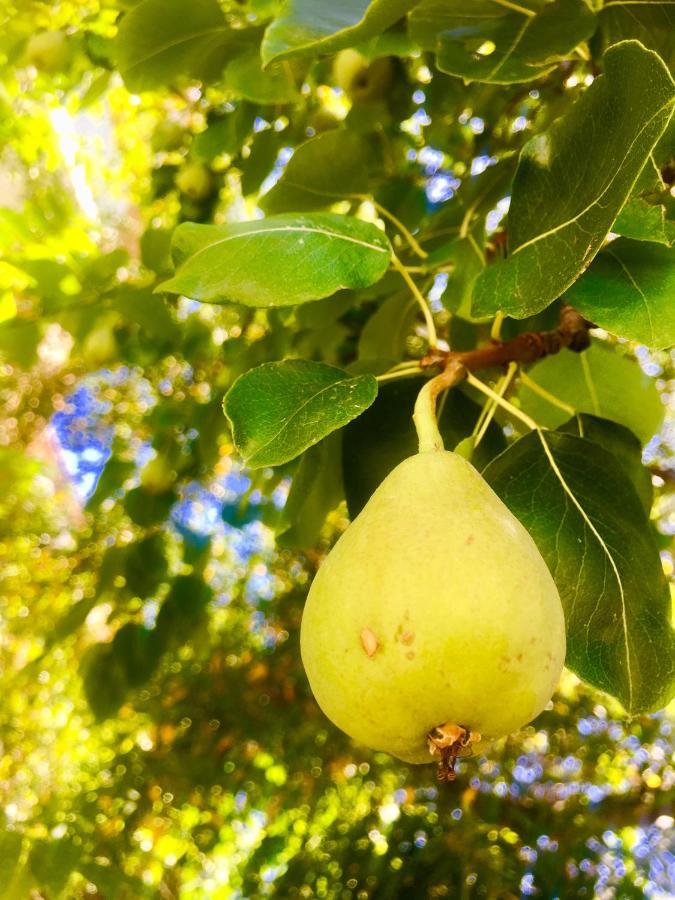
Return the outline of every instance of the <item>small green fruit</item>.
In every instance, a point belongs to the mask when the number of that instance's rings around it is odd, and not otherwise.
[[[181,125],[176,122],[168,121],[163,121],[158,124],[153,133],[151,141],[152,149],[157,152],[163,151],[167,152],[179,149],[183,144],[185,136],[185,132]]]
[[[179,190],[187,197],[194,200],[199,200],[204,199],[211,194],[213,187],[213,177],[211,172],[207,167],[200,163],[188,163],[180,170],[176,176],[175,183]]]
[[[315,698],[326,715],[356,741],[414,764],[431,760],[427,737],[437,727],[495,738],[514,732],[537,715],[548,703],[560,675],[565,655],[564,617],[557,589],[534,541],[468,461],[454,453],[434,449],[406,459],[389,474],[319,568],[307,600],[301,628],[301,655]]]
[[[29,40],[26,49],[26,56],[28,63],[45,72],[52,73],[65,69],[70,59],[70,50],[68,38],[63,31],[44,31],[33,35]]]
[[[392,60],[388,57],[377,58],[371,62],[361,53],[353,49],[346,49],[341,51],[336,55],[333,65],[333,76],[336,83],[353,101],[365,102],[382,99],[391,84],[394,72]]]

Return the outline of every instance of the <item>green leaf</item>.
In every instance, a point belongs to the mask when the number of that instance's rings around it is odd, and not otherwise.
[[[608,45],[630,38],[637,39],[647,47],[656,51],[671,69],[675,63],[675,8],[671,0],[605,0],[600,16],[601,30]]]
[[[632,483],[610,453],[595,443],[569,434],[534,432],[516,442],[484,469],[484,477],[533,537],[556,582],[565,611],[567,635],[567,663],[582,679],[619,698],[630,715],[663,707],[669,699],[675,670],[675,636],[670,627],[670,595],[648,519]]]
[[[325,364],[301,360],[288,360],[262,365],[241,375],[227,394],[224,403],[224,411],[231,425],[235,446],[250,467],[275,466],[291,460],[326,436],[362,413],[376,398],[378,386],[373,375],[350,376],[342,370]]]
[[[0,833],[0,885],[9,886],[14,877],[21,857],[23,842],[23,834],[13,831],[4,831]]]
[[[595,342],[590,348],[582,353],[565,351],[536,363],[528,372],[529,376],[543,388],[578,411],[613,420],[627,427],[645,443],[658,431],[664,416],[664,408],[653,382],[640,368],[635,361]],[[556,429],[569,417],[568,413],[553,405],[525,385],[519,393],[522,408],[542,426]]]
[[[174,233],[173,251],[178,267],[174,277],[160,286],[160,290],[184,294],[194,299],[215,303],[234,302],[256,307],[287,306],[324,298],[343,288],[363,288],[376,282],[385,274],[392,252],[385,234],[375,226],[351,217],[324,213],[307,215],[282,215],[262,220],[221,226],[184,223]]]
[[[174,581],[160,609],[154,631],[158,646],[163,651],[172,646],[183,645],[207,620],[206,609],[213,596],[212,590],[199,575],[195,574],[179,575]]]
[[[82,855],[82,850],[66,838],[55,840],[36,840],[31,849],[29,860],[29,866],[40,887],[46,888],[54,895],[59,895],[66,886],[71,873],[76,867]]]
[[[579,414],[560,426],[558,431],[571,433],[600,445],[612,454],[616,461],[633,485],[641,501],[645,514],[649,516],[653,500],[653,489],[650,471],[642,464],[642,447],[638,438],[627,428],[609,420],[586,414]]]
[[[641,342],[654,349],[667,348],[675,343],[675,251],[659,244],[621,238],[612,242],[599,254],[585,273],[567,292],[566,299],[591,321],[605,329],[622,337]]]
[[[142,0],[121,19],[115,47],[118,68],[129,90],[138,92],[163,87],[179,74],[198,78],[207,78],[218,73],[227,54],[242,39],[228,27],[217,0],[191,0],[188,16],[183,0]]]
[[[499,310],[520,319],[545,307],[564,292],[592,261],[631,191],[651,151],[668,123],[675,100],[675,83],[659,57],[632,40],[611,47],[603,57],[606,68],[563,118],[556,121],[547,132],[537,135],[524,146],[515,177],[508,220],[509,254],[506,260],[491,266],[478,278],[474,291],[473,310],[476,315],[493,314]]]
[[[301,98],[291,66],[284,61],[270,65],[266,69],[262,69],[258,47],[238,56],[228,64],[225,70],[224,80],[228,88],[247,100],[265,105],[294,103]]]
[[[304,453],[295,475],[282,516],[283,526],[278,530],[277,543],[280,547],[308,549],[316,545],[327,515],[339,505],[343,498],[341,455],[341,432],[334,432]]]
[[[157,524],[166,518],[177,499],[177,495],[172,489],[158,494],[143,487],[137,487],[127,493],[124,502],[124,509],[134,523],[146,527]]]
[[[515,4],[503,4],[497,0],[473,0],[469,5],[463,0],[424,0],[410,15],[410,35],[423,49],[435,52],[438,68],[442,71],[467,80],[504,84],[528,81],[546,74],[556,67],[558,60],[570,54],[577,45],[589,37],[595,29],[596,19],[584,0],[555,0],[549,3],[538,0]]]
[[[331,54],[343,48],[353,46],[381,33],[405,15],[419,0],[342,0],[338,3],[328,0],[287,0],[282,12],[267,28],[262,44],[261,53],[265,65],[276,59],[316,54]]]
[[[295,151],[278,182],[260,201],[260,207],[268,213],[278,213],[288,211],[301,211],[325,207],[341,199],[350,198],[366,192],[368,188],[368,176],[366,161],[368,148],[363,138],[352,131],[336,129],[319,135],[300,145]]]
[[[466,235],[460,235],[451,241],[444,249],[444,259],[454,265],[449,273],[446,287],[441,298],[445,308],[465,319],[472,320],[471,303],[473,287],[477,278],[485,267],[485,254],[484,250],[485,236],[484,222],[480,220]]]
[[[406,346],[406,339],[410,334],[420,312],[416,299],[408,294],[397,294],[384,300],[362,329],[358,344],[358,356],[360,360],[369,359],[398,360],[403,356]]]
[[[116,491],[120,489],[123,483],[136,469],[136,463],[122,460],[112,455],[105,465],[97,481],[95,490],[86,502],[86,509],[96,509],[107,498]]]
[[[343,435],[343,470],[345,491],[349,512],[352,519],[359,513],[374,491],[394,467],[418,451],[418,439],[412,419],[415,400],[426,379],[416,377],[382,383],[376,400],[369,410],[345,428]],[[439,426],[446,448],[452,450],[471,433],[482,408],[460,390],[455,389],[448,392],[440,415]],[[473,464],[479,469],[506,447],[506,440],[499,426],[493,420],[472,458]]]
[[[670,247],[675,241],[675,223],[668,221],[665,215],[666,211],[664,205],[651,203],[641,197],[632,197],[624,207],[612,227],[612,231],[619,235],[641,241],[656,242]]]

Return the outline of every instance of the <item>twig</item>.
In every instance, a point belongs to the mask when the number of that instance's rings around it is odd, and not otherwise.
[[[420,362],[420,367],[424,369],[438,367],[444,368],[452,361],[460,362],[467,370],[475,371],[481,369],[506,365],[510,362],[529,363],[548,355],[556,354],[565,347],[579,353],[590,345],[589,329],[593,326],[572,307],[565,304],[561,311],[559,326],[554,330],[539,332],[525,332],[510,341],[498,342],[473,350],[460,352],[445,351],[438,347],[432,349]]]

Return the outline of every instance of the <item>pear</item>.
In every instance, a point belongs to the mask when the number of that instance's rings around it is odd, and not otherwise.
[[[532,538],[467,460],[455,453],[436,448],[405,459],[387,476],[323,562],[309,592],[301,627],[301,656],[315,697],[324,714],[357,742],[412,763],[431,762],[430,751],[450,745],[457,749],[472,737],[493,739],[515,731],[535,717],[547,704],[558,681],[565,657],[564,617],[556,586]]]

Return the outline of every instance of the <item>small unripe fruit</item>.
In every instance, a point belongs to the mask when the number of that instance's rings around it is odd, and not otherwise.
[[[44,31],[34,35],[29,39],[26,49],[27,62],[43,72],[52,73],[63,70],[67,66],[70,56],[70,49],[68,39],[65,33],[61,31]]]
[[[207,167],[200,163],[193,162],[185,165],[177,174],[175,181],[177,188],[187,197],[194,200],[203,200],[211,194],[213,187],[213,177],[211,172]]]
[[[371,62],[361,53],[353,49],[341,50],[336,56],[333,65],[333,76],[337,85],[354,101],[366,102],[382,99],[393,80],[394,69],[392,60],[388,57],[377,58]]]

